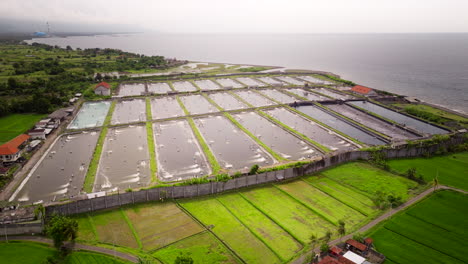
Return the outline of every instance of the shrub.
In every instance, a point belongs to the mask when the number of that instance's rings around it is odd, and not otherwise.
[[[249,175],[252,175],[257,174],[257,173],[259,169],[259,165],[256,164],[252,166],[249,172]]]
[[[320,247],[320,251],[323,253],[325,253],[329,251],[329,245],[327,243],[323,243]]]

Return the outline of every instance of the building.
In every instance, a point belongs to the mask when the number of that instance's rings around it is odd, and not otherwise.
[[[21,156],[23,149],[26,144],[26,142],[30,139],[30,135],[22,134],[4,144],[0,146],[0,160],[4,162],[14,162],[18,160]]]
[[[97,84],[95,88],[94,89],[95,94],[100,95],[102,95],[109,96],[111,92],[111,88],[109,84],[105,82],[100,82],[102,83]]]
[[[37,129],[30,130],[28,133],[28,134],[31,138],[32,139],[40,139],[45,140],[46,138],[46,133],[44,128],[35,128]]]
[[[364,253],[367,249],[368,247],[365,245],[353,239],[349,239],[346,241],[346,245],[347,249],[358,252],[359,253]]]
[[[366,96],[377,96],[377,95],[376,91],[368,87],[363,86],[359,85],[355,85],[351,90],[353,93]]]

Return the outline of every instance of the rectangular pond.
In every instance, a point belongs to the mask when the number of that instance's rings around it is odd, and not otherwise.
[[[184,116],[185,114],[179,103],[175,97],[160,97],[158,98],[152,98],[151,100],[152,118],[155,119],[173,118],[174,117]]]
[[[188,92],[197,91],[197,89],[191,82],[185,81],[181,81],[177,82],[173,82],[172,85],[175,90],[179,92]]]
[[[421,121],[380,106],[369,102],[363,101],[354,101],[349,103],[361,108],[374,113],[385,118],[392,120],[398,123],[421,132],[429,134],[444,134],[450,132],[446,130]]]
[[[300,106],[296,109],[311,117],[343,133],[368,145],[382,145],[386,144],[386,142],[372,135],[367,133],[363,130],[352,125],[334,116],[329,114],[322,110],[317,107],[307,105],[309,106]]]
[[[160,83],[149,83],[148,86],[148,92],[156,94],[165,94],[172,91],[168,83],[162,82],[158,82]]]
[[[257,80],[247,77],[240,77],[236,80],[246,85],[247,86],[252,86],[263,87],[268,86],[268,85]]]
[[[286,91],[293,93],[297,95],[305,98],[310,101],[318,101],[329,100],[329,98],[325,97],[315,93],[308,91],[304,89],[299,88],[295,88],[293,89],[287,89]]]
[[[271,77],[266,76],[264,77],[258,77],[257,79],[268,84],[273,85],[282,85],[286,84],[282,82]]]
[[[297,79],[290,76],[275,76],[275,78],[284,82],[294,85],[304,85],[304,81],[300,80]]]
[[[332,110],[341,114],[359,123],[375,130],[379,132],[389,136],[394,139],[413,139],[418,138],[418,136],[406,130],[400,128],[394,125],[387,122],[383,121],[368,114],[348,105],[344,104],[336,104],[328,105],[324,105]]]
[[[214,101],[221,107],[226,110],[232,110],[248,108],[248,106],[230,94],[226,92],[221,92],[223,93],[213,93],[209,94],[209,97]]]
[[[197,114],[201,114],[218,112],[220,111],[205,98],[201,95],[198,94],[196,95],[181,96],[178,98],[180,98],[185,107],[191,115]]]
[[[195,119],[195,122],[197,126],[212,152],[218,161],[221,167],[232,172],[243,170],[247,170],[252,166],[256,164],[260,166],[267,166],[277,162],[252,139],[244,133],[233,124],[224,116],[210,116],[210,117]]]
[[[99,132],[91,131],[93,132],[84,132],[77,134],[64,135],[58,138],[49,150],[45,153],[34,167],[20,186],[10,200],[14,200],[22,202],[32,203],[41,201],[46,202],[57,201],[63,199],[71,198],[79,194],[82,189],[87,170],[99,136]]]
[[[333,98],[334,99],[346,100],[349,99],[354,99],[355,97],[350,95],[342,94],[329,90],[331,89],[321,88],[311,88],[311,90],[328,96]]]
[[[234,115],[234,118],[243,126],[252,133],[275,152],[282,156],[284,158],[292,160],[300,160],[309,159],[322,154],[306,142],[286,131],[254,112],[244,112]]]
[[[309,82],[315,84],[332,84],[332,82],[324,80],[308,75],[302,75],[300,76],[296,76],[296,78],[301,79],[307,82]]]
[[[247,90],[243,90],[245,91],[235,91],[234,93],[248,103],[254,106],[255,107],[260,107],[264,106],[275,105],[276,103],[261,95],[255,92]]]
[[[211,80],[196,80],[195,83],[201,90],[218,90],[222,88],[217,84]]]
[[[275,89],[266,89],[264,90],[257,90],[261,93],[272,99],[277,101],[283,104],[288,104],[293,103],[300,100],[296,98],[289,95],[283,93]]]
[[[147,135],[145,126],[130,126],[124,127],[109,128],[103,147],[95,182],[94,191],[124,190],[128,188],[144,187],[148,185],[151,180],[150,173],[149,153],[147,143]]]
[[[131,84],[121,84],[119,87],[118,97],[131,96],[139,96],[145,93],[146,88],[144,83],[133,83]]]
[[[284,108],[277,108],[269,110],[263,112],[265,112],[279,121],[316,142],[332,150],[343,150],[345,151],[350,150],[357,149],[357,147],[347,140],[340,136],[334,132],[326,128],[321,126],[314,122],[304,118],[303,117]]]
[[[98,102],[85,102],[71,123],[69,124],[68,129],[81,129],[86,128],[97,127],[102,126],[104,122],[111,104],[111,101],[102,101]]]
[[[154,134],[156,149],[156,154],[158,166],[158,176],[160,180],[167,181],[177,181],[195,177],[200,177],[211,173],[211,169],[203,152],[187,120],[177,120],[153,124]]]
[[[112,116],[111,123],[113,125],[123,124],[137,122],[142,122],[146,121],[146,103],[144,99],[135,99],[131,100],[125,100],[117,102]]]
[[[225,88],[241,88],[245,86],[238,82],[233,79],[229,78],[220,78],[215,80]]]

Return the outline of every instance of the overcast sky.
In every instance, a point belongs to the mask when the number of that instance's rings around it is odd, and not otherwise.
[[[195,33],[226,32],[247,33],[251,32],[280,33],[347,33],[430,32],[468,32],[468,0],[305,0],[138,0],[0,0],[0,17],[44,21],[49,21],[107,25],[112,24],[128,24],[138,26],[146,31],[155,31],[172,33],[189,32]]]

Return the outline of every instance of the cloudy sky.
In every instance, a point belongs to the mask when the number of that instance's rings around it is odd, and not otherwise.
[[[240,32],[245,33],[254,32],[277,33],[314,33],[423,32],[468,32],[468,0],[319,0],[204,0],[56,0],[0,0],[0,17],[5,18],[93,25],[109,25],[122,24],[134,26],[137,30],[182,33],[183,32],[202,33],[219,32]]]

